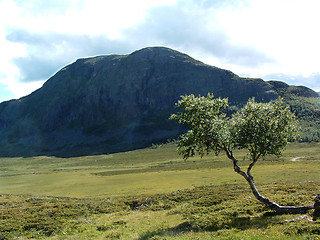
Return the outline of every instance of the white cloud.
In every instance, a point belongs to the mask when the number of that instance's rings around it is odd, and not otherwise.
[[[5,0],[15,12],[15,16],[9,25],[16,28],[22,28],[28,31],[39,33],[50,32],[83,35],[81,34],[92,35],[96,35],[105,34],[111,38],[115,39],[121,36],[121,30],[131,27],[144,18],[147,10],[153,7],[165,5],[170,5],[176,2],[175,0],[154,0],[156,1],[140,0],[131,1],[123,0],[112,1],[96,0],[85,1],[81,0],[65,1],[58,1],[61,6],[57,5],[52,10],[52,12],[47,9],[45,14],[41,14],[40,10],[37,5],[41,4],[41,1],[27,1],[27,3],[15,4],[13,0]],[[59,7],[64,8],[68,6],[64,11],[58,12],[54,10]]]
[[[307,86],[319,89],[317,81],[318,63],[320,35],[318,29],[320,1],[316,0],[193,0],[116,0],[0,0],[0,48],[1,56],[0,83],[7,84],[7,89],[15,93],[16,97],[20,97],[33,90],[60,68],[78,58],[103,54],[126,54],[145,46],[164,45],[182,51],[209,64],[228,69],[238,74],[254,77],[261,77],[276,73],[283,73],[290,76],[298,75]],[[288,79],[288,83],[301,82],[292,80]]]
[[[141,37],[136,36],[143,36],[143,43],[156,43],[161,45],[165,45],[186,52],[199,59],[205,61],[210,61],[214,59],[210,64],[215,64],[215,61],[219,65],[231,63],[235,65],[256,67],[266,62],[273,61],[268,56],[261,51],[244,44],[239,44],[231,42],[227,34],[219,26],[217,17],[218,13],[227,9],[229,5],[224,1],[202,1],[186,0],[174,6],[157,8],[151,10],[143,22],[128,31],[126,38],[135,40],[137,42],[141,41]],[[244,1],[240,0],[231,2],[238,5]]]
[[[26,93],[30,93],[41,87],[43,85],[43,81],[35,81],[31,82],[13,82],[7,85],[6,90],[10,91],[15,97],[15,98],[19,98],[26,95]]]
[[[19,75],[19,69],[13,64],[9,61],[8,60],[18,57],[22,57],[26,56],[26,48],[25,44],[19,43],[13,43],[6,40],[5,37],[6,34],[0,29],[0,50],[1,54],[0,63],[1,68],[0,69],[0,74],[6,78],[11,79],[16,79]],[[1,80],[0,78],[0,82],[5,83],[2,78]]]
[[[1,68],[0,69],[0,83],[6,86],[3,89],[11,92],[10,88],[19,81],[20,75],[20,71],[18,67],[11,62],[11,60],[17,57],[23,57],[27,55],[26,46],[22,43],[14,43],[7,40],[6,36],[11,29],[6,29],[1,26],[0,31],[0,50],[1,54],[0,63]],[[20,12],[16,5],[12,1],[8,0],[0,1],[0,23],[14,21],[16,15]],[[0,95],[6,95],[11,96],[11,94],[7,93]]]
[[[2,0],[0,3],[0,49],[2,56],[0,63],[2,67],[0,71],[0,82],[7,85],[6,89],[12,92],[18,98],[34,90],[56,71],[64,65],[77,58],[89,55],[102,54],[106,54],[105,50],[112,51],[107,44],[114,46],[114,51],[119,50],[119,45],[123,45],[121,41],[123,30],[131,27],[144,18],[148,9],[158,6],[171,5],[178,1],[172,0],[161,0],[151,1],[145,0],[127,1],[123,0],[115,1],[92,0],[88,1],[84,0],[49,0],[45,1],[39,0],[29,0],[23,1],[15,0]],[[114,43],[113,40],[120,40],[120,43]],[[100,48],[100,52],[96,50]]]
[[[292,74],[297,74],[310,75],[318,69],[318,65],[317,60],[320,53],[319,40],[320,42],[320,33],[317,29],[320,20],[320,16],[318,12],[320,8],[320,1],[316,0],[270,0],[266,1],[258,0],[250,0],[248,6],[240,9],[231,9],[225,12],[219,14],[220,24],[232,41],[241,44],[252,46],[264,52],[277,61],[276,64],[266,65],[263,69],[251,70],[254,75],[258,74],[263,75],[271,71]]]

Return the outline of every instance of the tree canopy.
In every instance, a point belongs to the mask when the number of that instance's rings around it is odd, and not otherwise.
[[[176,104],[183,111],[176,114],[172,114],[171,119],[175,119],[181,124],[186,124],[191,128],[188,132],[182,135],[178,144],[180,153],[186,158],[193,156],[197,152],[201,155],[207,154],[212,151],[218,154],[222,151],[231,151],[236,148],[241,149],[247,149],[253,161],[261,157],[271,154],[280,155],[287,144],[298,136],[298,122],[288,106],[286,106],[281,98],[273,102],[265,103],[258,103],[253,99],[249,99],[246,105],[240,110],[231,116],[227,116],[225,111],[228,106],[228,99],[214,98],[213,94],[208,94],[206,97],[202,96],[196,97],[192,94],[184,97]]]
[[[218,155],[221,151],[226,153],[227,157],[233,161],[234,170],[245,178],[249,184],[255,197],[269,207],[279,212],[297,212],[309,210],[313,206],[299,207],[284,207],[277,204],[260,195],[255,185],[251,170],[255,163],[261,158],[267,155],[275,155],[279,156],[288,143],[298,138],[299,126],[294,114],[290,110],[289,106],[286,106],[282,98],[277,99],[276,101],[265,103],[258,103],[253,99],[249,99],[246,105],[237,112],[229,116],[225,113],[228,106],[228,99],[214,98],[213,93],[206,96],[183,95],[176,105],[183,111],[171,115],[171,119],[177,120],[179,124],[187,124],[190,130],[181,136],[178,142],[178,149],[180,154],[186,159],[193,156],[197,153],[202,156],[213,152]],[[251,162],[245,172],[240,168],[237,160],[233,153],[233,149],[247,149],[249,157]]]

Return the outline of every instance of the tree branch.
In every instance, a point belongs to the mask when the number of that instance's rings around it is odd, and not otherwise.
[[[250,174],[252,176],[247,175],[245,178],[249,184],[252,191],[252,192],[256,198],[258,200],[264,204],[268,207],[275,211],[279,214],[288,213],[304,213],[308,211],[309,210],[314,209],[314,206],[303,206],[299,207],[293,206],[282,206],[276,203],[271,201],[267,198],[261,195],[260,194],[255,185],[252,175]]]
[[[228,158],[232,160],[234,167],[234,171],[241,175],[245,178],[247,179],[248,177],[247,173],[246,173],[243,171],[241,169],[238,164],[238,160],[235,158],[234,157],[232,151],[228,149],[224,144],[223,147],[223,148],[226,153]]]
[[[286,213],[304,213],[308,211],[309,210],[314,209],[314,206],[303,206],[299,207],[293,206],[281,206],[278,204],[269,200],[269,199],[261,195],[260,194],[255,185],[254,179],[251,173],[251,170],[254,165],[257,161],[261,155],[261,154],[254,158],[252,163],[249,166],[247,172],[242,171],[238,164],[238,160],[234,157],[231,150],[230,150],[224,145],[223,149],[226,153],[228,158],[232,160],[234,167],[234,171],[244,177],[249,184],[252,192],[257,200],[258,200],[264,204],[268,207],[275,211],[279,214]]]
[[[260,152],[256,158],[255,154],[253,155],[253,159],[252,163],[248,166],[247,173],[249,177],[253,180],[253,177],[251,173],[251,170],[255,164],[261,156],[262,155]]]
[[[202,156],[205,153],[209,153],[212,149],[217,154],[221,151],[225,151],[226,155],[233,163],[234,171],[244,177],[249,184],[252,192],[258,200],[278,213],[296,213],[306,211],[315,207],[313,206],[296,207],[292,206],[285,207],[271,201],[260,194],[255,185],[254,179],[251,170],[261,156],[268,154],[273,154],[278,155],[287,144],[289,139],[293,139],[298,131],[297,127],[298,122],[288,108],[285,107],[281,98],[274,103],[257,103],[254,99],[250,99],[244,107],[229,119],[223,111],[227,106],[227,99],[214,99],[212,93],[205,97],[191,95],[182,98],[176,105],[184,111],[176,115],[172,115],[171,118],[177,120],[181,124],[188,124],[191,130],[187,132],[179,142],[179,151],[183,153],[185,158],[193,156],[196,151]],[[237,160],[233,155],[232,148],[236,146],[240,149],[246,148],[251,155],[251,161],[245,172],[241,170]]]

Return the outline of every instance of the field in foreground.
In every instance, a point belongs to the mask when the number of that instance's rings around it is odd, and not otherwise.
[[[170,144],[157,147],[117,154],[69,158],[40,157],[28,158],[4,158],[0,160],[0,239],[22,238],[83,239],[293,239],[320,239],[320,221],[311,222],[306,219],[293,222],[283,222],[295,218],[300,215],[285,215],[275,216],[255,199],[243,179],[233,171],[231,162],[223,156],[209,156],[202,159],[194,158],[185,161],[178,156],[174,145]],[[319,144],[290,144],[281,158],[269,157],[258,163],[253,170],[257,186],[262,194],[283,205],[311,205],[316,194],[320,193],[320,157]],[[248,164],[245,153],[238,151],[241,166]]]

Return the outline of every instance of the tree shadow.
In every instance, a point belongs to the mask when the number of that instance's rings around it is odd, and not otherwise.
[[[231,228],[240,230],[257,229],[267,229],[271,225],[281,224],[284,223],[280,221],[279,218],[275,218],[277,215],[270,212],[257,217],[252,216],[240,217],[231,217],[228,224],[224,224],[220,226],[215,225],[204,227],[200,227],[192,221],[186,221],[174,227],[164,229],[160,229],[155,231],[151,231],[144,234],[137,239],[142,240],[146,240],[156,236],[164,237],[167,236],[176,236],[182,233],[191,232],[216,232],[220,230],[227,229],[231,229]]]
[[[195,232],[194,228],[193,228],[192,224],[186,221],[176,226],[171,228],[161,229],[154,231],[150,231],[144,234],[137,239],[140,240],[146,240],[151,238],[155,236],[169,236],[167,235],[173,236],[177,235],[181,233],[187,232],[191,232],[191,231]]]

